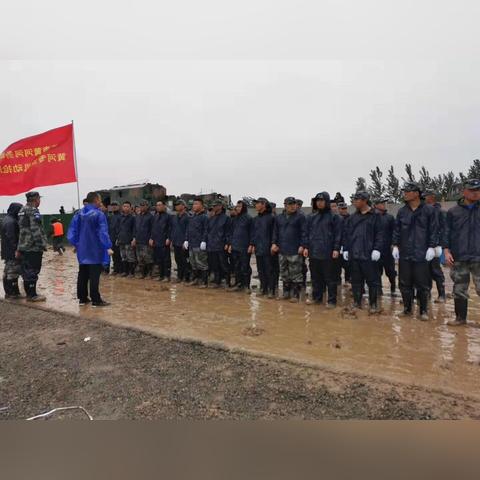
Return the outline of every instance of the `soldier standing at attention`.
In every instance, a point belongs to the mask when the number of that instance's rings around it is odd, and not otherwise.
[[[38,294],[36,289],[39,275],[41,271],[43,254],[47,249],[47,239],[42,224],[42,219],[38,208],[41,202],[41,198],[38,192],[30,192],[26,194],[27,204],[19,211],[19,241],[16,254],[16,258],[21,260],[21,272],[27,297],[27,301],[36,302],[46,301],[46,297]]]
[[[472,276],[476,292],[480,296],[480,179],[469,179],[464,184],[463,198],[459,200],[458,205],[450,209],[447,214],[446,227],[445,256],[447,265],[451,267],[451,277],[454,282],[453,292],[454,298],[456,319],[447,323],[451,326],[466,325],[467,319],[470,277]]]

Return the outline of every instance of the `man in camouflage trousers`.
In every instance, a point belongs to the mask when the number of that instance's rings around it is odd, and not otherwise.
[[[459,326],[467,324],[467,319],[470,277],[472,276],[476,292],[480,297],[480,179],[469,179],[464,184],[463,198],[459,200],[458,205],[450,209],[447,214],[446,226],[445,257],[447,265],[451,267],[451,277],[454,282],[453,289],[456,319],[447,323],[451,326]]]
[[[19,236],[18,214],[22,207],[21,203],[12,203],[7,210],[7,215],[4,219],[1,225],[1,258],[5,261],[3,276],[3,285],[6,299],[16,299],[21,298],[18,283],[18,279],[20,275],[20,262],[15,255],[17,248]]]
[[[304,259],[303,254],[307,239],[306,220],[305,215],[298,212],[295,197],[287,197],[284,202],[285,208],[285,212],[275,218],[271,252],[275,254],[279,253],[280,273],[283,283],[283,298],[297,303],[303,295],[304,267]]]
[[[20,259],[21,265],[21,273],[27,297],[27,301],[35,302],[39,302],[47,300],[44,296],[38,294],[36,288],[42,265],[43,252],[47,250],[47,241],[45,233],[43,229],[41,216],[38,208],[41,202],[41,198],[38,192],[30,192],[26,194],[27,204],[19,211],[19,241],[15,258]]]

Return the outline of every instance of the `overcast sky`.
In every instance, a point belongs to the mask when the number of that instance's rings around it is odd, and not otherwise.
[[[148,2],[144,1],[78,2],[71,6],[66,1],[19,1],[0,7],[2,30],[0,49],[0,151],[18,139],[74,121],[81,192],[144,180],[164,184],[169,194],[206,191],[230,192],[236,200],[244,195],[265,196],[278,202],[290,194],[306,200],[320,190],[350,194],[357,176],[366,176],[377,164],[386,170],[393,163],[400,176],[407,161],[417,169],[424,164],[434,174],[452,169],[465,171],[473,159],[479,157],[480,53],[478,34],[479,2],[461,2],[408,1],[396,2],[371,0],[355,1],[200,1]],[[45,198],[41,209],[46,213],[77,204],[74,184],[40,189]],[[23,197],[0,197],[0,212],[11,202]]]

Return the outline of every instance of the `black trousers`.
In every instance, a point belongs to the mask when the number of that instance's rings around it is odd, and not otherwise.
[[[361,260],[353,259],[350,261],[351,267],[351,273],[352,291],[355,304],[361,304],[364,283],[367,283],[369,291],[369,299],[370,307],[373,307],[377,305],[378,290],[378,267],[375,262],[368,260]]]
[[[184,246],[174,246],[174,252],[175,260],[177,267],[177,279],[181,281],[189,281],[191,274],[191,269],[189,261],[189,252],[182,247]]]
[[[155,247],[153,252],[154,258],[154,262],[159,268],[160,278],[171,278],[171,265],[172,267],[171,258],[171,254],[170,247],[164,246]]]
[[[222,279],[226,279],[228,285],[230,277],[230,268],[228,264],[228,260],[227,255],[225,251],[217,251],[213,252],[208,252],[209,271],[214,274],[214,283],[219,284],[221,283]]]
[[[114,245],[113,247],[112,245],[113,254],[111,258],[112,258],[113,264],[113,271],[116,273],[122,273],[122,262],[120,252],[120,248],[118,245]]]
[[[99,290],[100,277],[103,267],[101,264],[88,264],[84,265],[80,265],[79,269],[77,285],[77,296],[80,301],[85,301],[88,297],[90,292],[91,301],[95,303],[102,301]]]
[[[350,263],[342,258],[341,256],[340,261],[341,267],[344,271],[344,276],[345,282],[350,282],[351,278],[351,272]]]
[[[43,252],[22,252],[21,261],[21,274],[24,281],[28,283],[35,283],[38,281],[38,277],[41,271],[42,266]]]
[[[268,254],[266,255],[256,255],[256,259],[258,274],[260,282],[260,288],[264,294],[273,293],[273,295],[276,291],[278,283],[278,278],[276,281],[275,261],[278,261],[278,256],[273,256]]]
[[[233,261],[235,277],[236,284],[241,287],[250,288],[252,270],[250,265],[251,255],[245,251],[243,252],[232,250],[231,258]]]
[[[419,262],[414,262],[400,258],[399,263],[399,286],[402,296],[405,311],[411,311],[412,309],[414,294],[414,290],[416,290],[421,313],[426,313],[428,308],[428,294],[430,289],[431,275],[429,262],[425,261]]]
[[[312,296],[314,301],[322,301],[324,293],[328,288],[328,304],[337,304],[337,292],[338,286],[335,268],[336,264],[334,259],[320,259],[310,258],[309,262],[312,284]]]
[[[338,259],[332,259],[331,272],[331,274],[337,284],[337,285],[341,285],[342,281],[341,279],[342,263],[340,258],[336,258]]]
[[[274,287],[275,291],[278,290],[279,283],[280,277],[280,266],[279,255],[277,254],[272,256],[273,268],[273,273]]]
[[[384,272],[393,288],[395,285],[395,279],[397,274],[395,268],[395,261],[390,251],[382,252],[380,259],[377,263],[378,268],[379,272],[379,288],[382,288],[382,276]]]
[[[431,277],[430,284],[430,289],[431,291],[433,281],[435,281],[437,288],[438,294],[441,298],[445,296],[445,277],[443,271],[441,267],[440,258],[435,257],[430,263],[429,261],[430,267],[430,273]]]

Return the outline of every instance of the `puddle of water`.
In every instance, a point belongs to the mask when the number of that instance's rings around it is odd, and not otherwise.
[[[73,253],[69,251],[63,257],[47,252],[39,284],[39,291],[47,296],[45,307],[64,312],[105,320],[114,324],[131,325],[164,335],[218,342],[230,347],[235,347],[359,373],[385,377],[393,380],[452,390],[471,395],[480,395],[480,328],[471,327],[455,329],[445,326],[445,321],[452,317],[453,301],[449,300],[446,305],[432,305],[433,318],[428,322],[421,322],[415,319],[399,319],[398,314],[402,309],[398,298],[383,297],[383,314],[369,317],[366,311],[360,312],[356,318],[342,313],[341,305],[334,312],[321,306],[309,306],[259,298],[255,294],[249,295],[213,290],[201,290],[176,284],[166,285],[150,280],[141,280],[102,276],[101,286],[102,294],[113,306],[103,309],[78,306],[75,293],[77,265]],[[480,321],[480,301],[473,292],[469,320]],[[351,301],[349,290],[343,288],[340,296],[342,304],[349,305]],[[451,291],[451,284],[447,284],[447,291]]]

